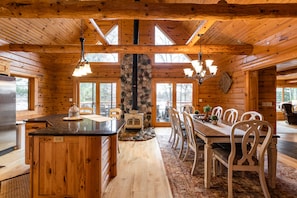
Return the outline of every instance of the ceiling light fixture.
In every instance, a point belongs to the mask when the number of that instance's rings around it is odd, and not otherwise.
[[[81,47],[81,54],[80,59],[78,63],[73,72],[72,76],[79,77],[86,75],[90,73],[92,73],[89,62],[85,59],[84,54],[84,46],[83,29],[83,20],[81,20],[81,35],[80,39]]]
[[[186,68],[184,69],[184,73],[187,78],[192,78],[197,80],[200,86],[206,79],[207,79],[216,75],[217,70],[217,66],[213,65],[212,66],[213,60],[207,59],[209,60],[205,60],[206,68],[204,68],[202,59],[201,44],[201,38],[202,34],[198,34],[199,38],[200,36],[199,42],[200,40],[200,51],[198,54],[198,60],[193,60],[191,63],[194,69],[194,70],[193,70],[190,68]],[[207,69],[209,70],[209,74],[207,74]],[[195,71],[196,73],[193,75],[195,69]]]

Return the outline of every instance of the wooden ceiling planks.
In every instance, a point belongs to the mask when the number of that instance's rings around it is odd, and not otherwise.
[[[73,43],[73,39],[77,38],[80,32],[80,26],[77,25],[80,20],[66,19],[17,19],[13,18],[11,19],[0,19],[0,28],[2,31],[6,31],[6,34],[2,34],[6,36],[6,40],[10,43],[35,44],[62,44]]]
[[[192,34],[195,30],[201,23],[201,21],[186,21],[188,22],[182,21],[156,21],[156,23],[160,28],[174,43],[178,45],[182,45],[186,44],[187,40],[191,37]]]

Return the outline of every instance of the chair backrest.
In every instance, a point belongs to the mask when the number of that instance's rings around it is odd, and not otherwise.
[[[254,111],[248,111],[244,113],[243,113],[240,119],[240,121],[247,120],[264,120],[264,119],[263,115],[258,112]]]
[[[196,150],[197,146],[195,145],[197,144],[196,141],[196,137],[194,131],[194,127],[192,118],[190,114],[185,111],[183,113],[183,117],[185,129],[187,134],[187,141],[188,145],[192,150]]]
[[[181,126],[181,122],[179,112],[175,109],[173,107],[172,111],[173,127],[176,133],[180,136],[182,136],[183,135]]]
[[[109,110],[109,117],[114,118],[118,119],[117,120],[121,119],[122,114],[122,110],[119,108],[113,108]]]
[[[93,108],[89,107],[80,107],[79,109],[80,115],[84,115],[93,114]]]
[[[273,129],[272,125],[268,121],[254,120],[248,120],[244,121],[240,121],[234,124],[231,129],[231,134],[230,138],[231,146],[231,150],[228,161],[229,161],[229,167],[236,165],[235,169],[241,169],[237,166],[254,166],[258,165],[263,166],[264,164],[265,151],[267,150],[268,145],[271,141],[272,137]],[[237,146],[236,148],[236,143],[235,138],[238,142],[239,134],[243,133],[241,144],[240,152],[236,152]],[[268,130],[261,131],[262,128],[266,128]],[[264,140],[260,142],[260,138],[264,138]],[[236,161],[234,159],[236,155]]]
[[[282,109],[284,112],[284,113],[288,114],[292,114],[293,113],[292,110],[292,104],[288,103],[283,103],[282,105]]]
[[[223,120],[225,121],[233,124],[237,122],[238,116],[238,111],[236,109],[232,108],[225,110],[224,114],[223,115]]]
[[[213,108],[211,114],[211,116],[215,115],[219,118],[217,119],[222,119],[223,113],[223,108],[221,106],[217,106]]]
[[[190,114],[194,114],[195,112],[195,107],[191,105],[184,105],[182,111],[182,112],[185,111]]]
[[[174,125],[174,113],[173,109],[175,108],[170,107],[168,110],[169,115],[169,119],[171,126],[172,130],[175,130]]]

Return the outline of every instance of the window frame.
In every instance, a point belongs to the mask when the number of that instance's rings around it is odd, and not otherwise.
[[[28,109],[26,110],[16,110],[17,113],[22,113],[35,112],[36,110],[37,104],[36,106],[37,100],[37,95],[36,91],[38,90],[37,87],[37,81],[38,83],[37,77],[28,75],[12,74],[11,75],[12,77],[27,78],[28,80]]]

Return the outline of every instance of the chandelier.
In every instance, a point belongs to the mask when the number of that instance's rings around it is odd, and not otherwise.
[[[84,46],[83,29],[83,19],[81,22],[81,31],[82,31],[80,39],[81,47],[81,54],[80,59],[78,63],[73,72],[72,76],[79,77],[86,75],[90,73],[92,73],[90,66],[90,65],[86,59],[85,60],[84,53]]]
[[[194,70],[193,70],[190,68],[186,68],[184,69],[184,73],[187,78],[192,78],[197,80],[200,85],[207,79],[216,75],[217,70],[217,66],[213,65],[213,60],[207,59],[205,62],[206,67],[203,66],[202,55],[201,48],[201,34],[197,35],[200,37],[199,42],[200,40],[200,51],[198,54],[198,60],[195,60],[191,61],[192,67],[193,65]],[[209,73],[207,73],[207,68],[209,71]],[[195,75],[194,73],[195,70]]]

